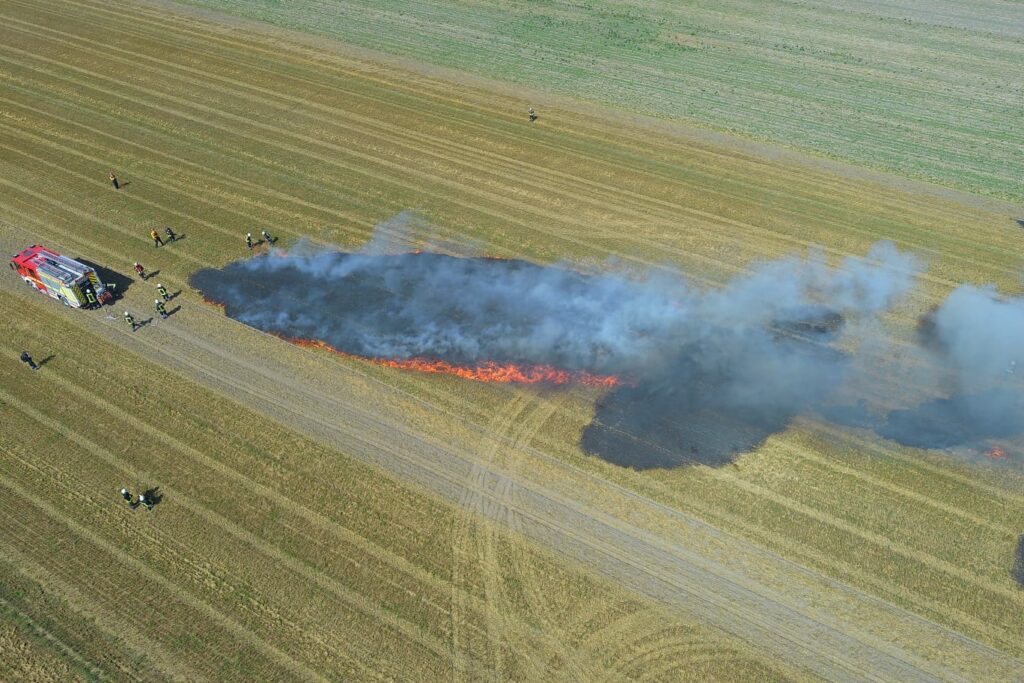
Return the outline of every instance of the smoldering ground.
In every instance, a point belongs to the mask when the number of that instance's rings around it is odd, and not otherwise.
[[[489,363],[552,366],[566,370],[619,376],[624,382],[599,399],[594,420],[582,433],[583,448],[612,462],[641,469],[695,463],[719,465],[756,446],[800,414],[825,404],[855,368],[850,358],[877,326],[866,324],[891,307],[912,286],[917,266],[913,257],[884,242],[875,245],[864,258],[850,258],[831,268],[817,252],[761,264],[718,290],[694,287],[683,275],[666,271],[585,274],[569,268],[479,257],[463,258],[434,253],[388,253],[375,242],[373,251],[352,253],[304,248],[274,253],[196,273],[192,283],[209,299],[223,304],[228,315],[255,327],[288,338],[320,340],[343,352],[376,359],[441,361],[466,367]]]

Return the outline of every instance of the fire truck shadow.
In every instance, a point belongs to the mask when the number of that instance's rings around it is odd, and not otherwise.
[[[98,277],[110,290],[116,299],[121,298],[133,283],[135,281],[130,277],[82,258],[75,259],[94,270]]]

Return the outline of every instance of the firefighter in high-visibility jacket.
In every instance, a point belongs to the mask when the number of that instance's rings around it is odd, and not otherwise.
[[[158,284],[156,288],[158,293],[164,302],[168,301],[170,298],[168,291],[164,285]]]
[[[133,315],[129,312],[125,310],[123,317],[126,322],[131,325],[131,328],[133,332],[139,327],[135,320]]]
[[[157,299],[154,301],[156,310],[163,319],[166,319],[168,316],[165,305],[161,300]]]

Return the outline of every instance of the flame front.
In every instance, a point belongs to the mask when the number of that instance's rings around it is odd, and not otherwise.
[[[1001,459],[1006,457],[1007,453],[1004,448],[998,445],[995,445],[987,451],[986,455],[991,458],[996,459]]]
[[[457,366],[441,360],[414,359],[400,360],[366,357],[343,352],[322,341],[283,337],[285,340],[302,347],[326,350],[347,357],[354,358],[380,366],[431,373],[447,374],[481,382],[531,384],[565,384],[574,383],[587,386],[609,388],[620,385],[621,381],[616,375],[601,375],[580,371],[568,371],[545,365],[529,365],[503,364],[487,361],[472,367]]]

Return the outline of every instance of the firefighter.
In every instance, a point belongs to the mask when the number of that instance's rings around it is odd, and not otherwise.
[[[159,234],[155,228],[150,230],[150,235],[154,242],[154,246],[157,247],[163,246],[163,242]]]
[[[145,273],[144,268],[139,262],[135,262],[133,266],[135,272],[144,280],[148,279]]]
[[[156,310],[163,320],[164,319],[168,318],[168,314],[166,310],[165,304],[159,299],[154,300]]]
[[[272,237],[267,230],[262,230],[261,235],[263,239],[268,245],[272,245],[276,242],[276,238]]]
[[[165,225],[165,233],[168,239],[168,241],[172,242],[177,240],[177,236],[174,232],[171,227]]]
[[[108,178],[111,182],[115,190],[119,190],[119,183],[117,177],[111,169],[108,174]]]
[[[136,322],[133,315],[129,312],[125,310],[123,317],[126,322],[131,325],[132,332],[136,331],[139,325]]]
[[[145,506],[149,511],[153,510],[155,503],[146,496],[145,493],[139,493],[138,498],[137,505],[141,505]]]
[[[528,110],[528,116],[531,123],[536,121],[538,119],[538,115],[533,107],[529,107]]]
[[[27,351],[23,351],[20,357],[20,360],[25,363],[29,366],[31,370],[38,370],[40,366],[36,364],[30,355]]]
[[[133,496],[127,488],[123,488],[120,490],[120,494],[130,508],[134,509],[138,507],[138,503],[134,501]]]
[[[164,285],[158,284],[156,288],[158,293],[161,297],[164,302],[169,301],[170,297],[168,291]]]
[[[252,251],[254,244],[253,246],[253,241],[251,233],[246,233],[245,237],[245,241],[248,249]]]

